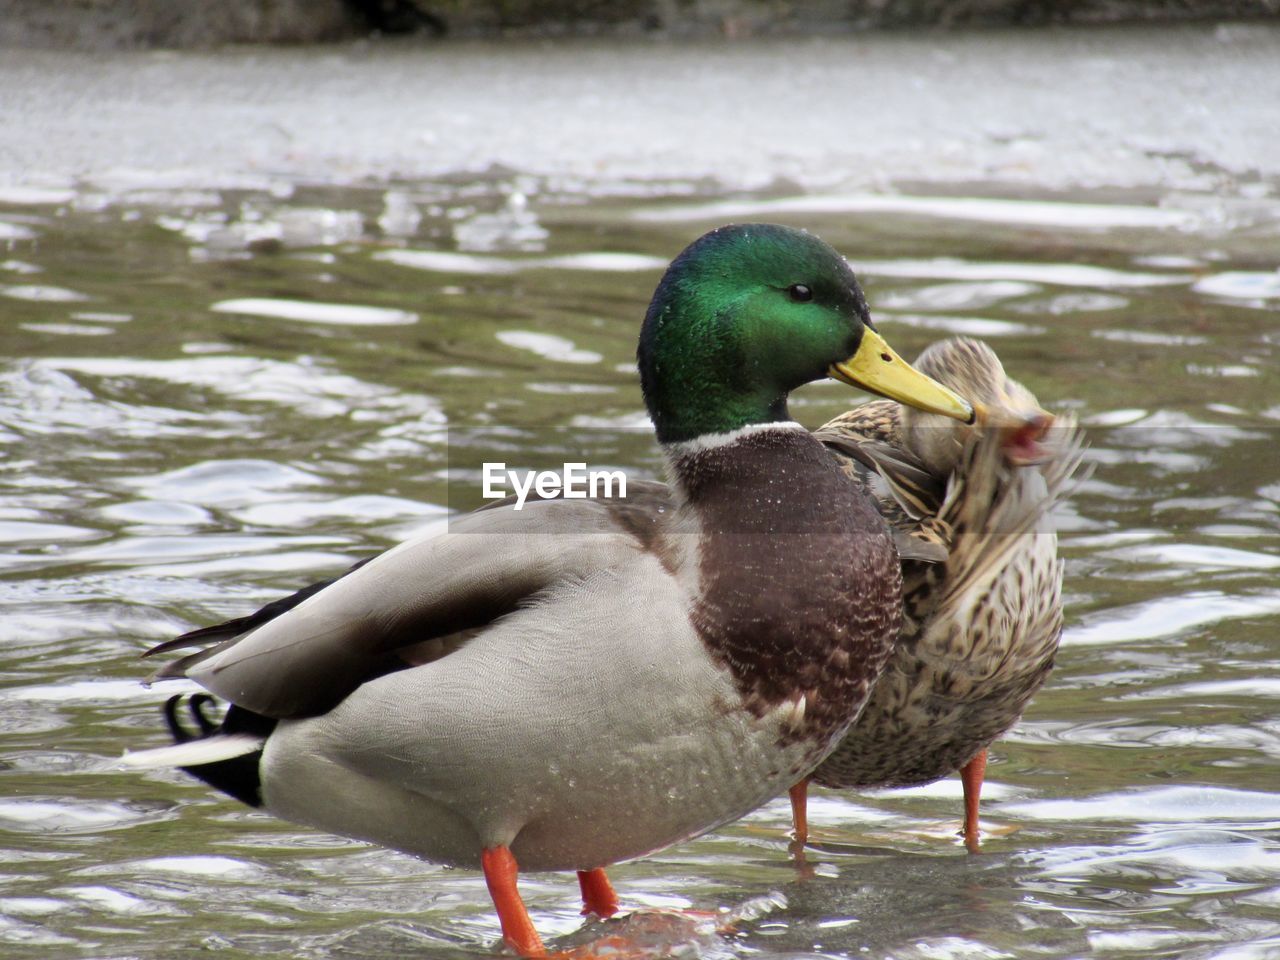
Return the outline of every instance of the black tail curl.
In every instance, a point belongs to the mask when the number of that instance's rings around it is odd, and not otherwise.
[[[208,694],[198,693],[185,697],[194,731],[185,725],[178,712],[185,695],[175,695],[167,700],[163,708],[164,719],[175,743],[180,744],[221,734],[247,734],[266,737],[274,729],[276,721],[231,704],[220,722],[209,713],[216,708],[217,700]],[[252,807],[261,807],[263,803],[259,765],[262,754],[261,750],[250,754],[181,769],[218,790]]]

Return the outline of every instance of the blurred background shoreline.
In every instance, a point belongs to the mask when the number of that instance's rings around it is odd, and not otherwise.
[[[1173,22],[1276,18],[1280,13],[1278,0],[800,0],[499,0],[224,0],[218,3],[179,0],[0,0],[0,46],[93,50],[214,47],[227,44],[300,44],[349,40],[370,35],[414,35],[494,38],[500,36],[731,37],[782,35],[820,36],[889,29]]]
[[[407,41],[361,41],[310,47],[238,47],[201,51],[5,51],[0,58],[0,183],[10,201],[60,202],[140,191],[289,190],[301,185],[368,185],[453,178],[468,182],[518,177],[523,194],[569,193],[580,197],[862,194],[949,192],[1021,198],[1067,191],[1099,200],[1181,205],[1189,191],[1232,221],[1239,207],[1267,207],[1280,167],[1274,132],[1280,128],[1280,23],[1209,23],[1123,27],[887,32],[844,36],[636,43],[615,39],[460,41],[436,45]]]

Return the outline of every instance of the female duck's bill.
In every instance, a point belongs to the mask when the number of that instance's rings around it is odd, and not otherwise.
[[[483,869],[507,940],[527,957],[544,950],[516,888],[517,869],[578,870],[587,909],[606,916],[618,906],[602,868],[687,839],[741,816],[783,791],[823,760],[859,712],[898,635],[901,603],[897,553],[869,497],[843,474],[821,444],[787,417],[788,392],[828,374],[964,421],[973,415],[969,403],[903,364],[871,329],[866,305],[848,264],[825,243],[801,231],[773,225],[740,225],[713,230],[676,257],[658,287],[642,328],[638,356],[644,397],[675,482],[670,489],[650,483],[642,500],[554,499],[477,511],[241,619],[191,632],[151,652],[202,647],[159,669],[155,678],[188,677],[232,704],[220,726],[198,719],[195,734],[182,731],[171,708],[175,740],[154,763],[183,767],[221,790],[282,817],[445,863]]]

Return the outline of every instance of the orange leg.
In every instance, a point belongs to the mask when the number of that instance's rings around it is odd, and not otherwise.
[[[789,793],[793,816],[793,844],[795,849],[801,849],[807,841],[808,836],[807,813],[807,790],[810,778],[805,778],[791,787]]]
[[[965,809],[965,816],[963,832],[966,846],[971,852],[978,852],[979,844],[979,816],[980,794],[987,764],[987,750],[983,749],[961,769]]]
[[[618,898],[603,868],[597,868],[589,871],[577,871],[584,906],[583,915],[594,914],[602,918],[609,918],[619,910]]]
[[[481,864],[489,891],[496,908],[505,941],[523,957],[538,958],[546,956],[545,948],[530,918],[517,889],[517,877],[518,867],[515,859],[506,845],[482,850]]]

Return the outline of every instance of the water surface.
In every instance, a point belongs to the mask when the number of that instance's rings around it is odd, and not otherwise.
[[[1188,957],[1245,960],[1280,956],[1280,655],[1280,475],[1277,373],[1280,237],[1265,190],[1225,222],[1220,203],[1116,194],[984,197],[969,187],[902,194],[744,194],[593,200],[547,188],[531,198],[500,171],[489,177],[393,186],[12,195],[0,208],[0,368],[1,760],[0,953],[16,957],[166,958],[282,951],[297,957],[492,957],[499,931],[481,878],[281,823],[220,798],[183,774],[103,771],[123,749],[163,743],[158,706],[175,688],[143,689],[138,652],[183,630],[234,616],[382,548],[448,510],[477,506],[480,490],[447,483],[450,437],[468,435],[486,458],[534,465],[547,429],[625,428],[607,460],[643,473],[657,470],[632,363],[639,319],[663,264],[700,231],[730,219],[776,219],[814,229],[848,256],[863,280],[881,329],[905,356],[952,332],[984,337],[1048,407],[1074,411],[1089,428],[1094,473],[1060,515],[1067,569],[1067,626],[1057,670],[1020,725],[992,751],[982,856],[958,845],[959,782],[867,795],[816,791],[807,877],[788,860],[784,800],[699,840],[611,871],[626,906],[740,910],[734,934],[694,933],[688,949],[705,957]],[[523,888],[539,929],[551,935],[583,933],[572,875],[528,876]],[[798,392],[792,412],[813,427],[858,399],[843,386],[824,382]]]

